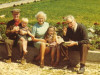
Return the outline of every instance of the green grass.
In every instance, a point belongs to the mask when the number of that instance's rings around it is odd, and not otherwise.
[[[54,25],[58,22],[62,22],[63,20],[62,16],[63,17],[67,15],[71,15],[70,14],[74,16],[75,16],[77,22],[81,23],[87,26],[88,27],[89,27],[93,26],[95,22],[100,23],[100,0],[43,0],[43,1],[31,3],[29,4],[22,5],[15,7],[14,7],[3,9],[0,10],[0,15],[4,14],[5,16],[6,14],[6,17],[1,19],[0,17],[0,22],[6,22],[6,23],[10,20],[12,19],[12,15],[10,11],[15,8],[17,8],[21,9],[21,18],[24,17],[30,18],[29,19],[29,23],[30,25],[34,25],[37,22],[35,18],[35,14],[40,11],[44,11],[47,15],[48,19],[47,17],[47,22],[48,22],[53,25]],[[1,28],[4,29],[6,28]]]
[[[0,0],[0,4],[5,3],[17,1],[20,1],[18,0]]]
[[[70,14],[75,16],[76,20],[81,23],[85,24],[86,26],[90,26],[94,24],[94,22],[99,22],[100,20],[100,0],[44,0],[40,2],[36,2],[32,3],[19,6],[15,7],[14,7],[3,9],[0,10],[0,15],[5,14],[6,16],[6,18],[5,19],[1,19],[0,21],[4,21],[6,22],[10,20],[11,18],[12,20],[11,13],[10,11],[14,8],[20,8],[21,10],[21,17],[25,17],[29,18],[29,23],[33,25],[36,21],[35,17],[34,17],[37,12],[40,11],[44,11],[47,15],[48,17],[47,22],[54,24],[58,22],[59,22],[63,21],[62,17]]]

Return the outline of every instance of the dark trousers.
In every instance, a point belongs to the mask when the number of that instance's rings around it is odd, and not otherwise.
[[[12,49],[15,44],[15,40],[7,39],[5,41],[7,52],[8,50],[8,56],[12,56]],[[20,41],[16,42],[16,45],[18,45],[18,49],[20,50],[20,54],[22,54],[22,48],[23,50],[22,45],[22,41],[18,40]]]
[[[68,50],[76,50],[80,51],[80,62],[81,64],[85,64],[88,52],[89,46],[89,44],[84,44],[76,46],[68,47]]]

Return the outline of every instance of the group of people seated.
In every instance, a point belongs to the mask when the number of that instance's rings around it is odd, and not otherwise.
[[[40,67],[43,68],[44,66],[44,60],[45,54],[49,54],[47,53],[51,52],[51,66],[55,66],[54,67],[58,65],[60,58],[60,46],[61,42],[67,41],[70,44],[66,44],[67,48],[68,46],[68,51],[71,50],[79,50],[80,52],[80,68],[78,72],[79,73],[84,73],[85,69],[86,55],[87,57],[88,49],[89,49],[88,46],[89,42],[87,32],[85,26],[82,24],[77,23],[75,19],[72,15],[65,16],[64,19],[66,23],[67,26],[68,24],[68,27],[64,26],[62,31],[63,33],[63,37],[64,41],[60,41],[59,37],[58,39],[58,34],[56,32],[56,28],[50,24],[50,27],[48,22],[45,22],[47,18],[47,15],[43,12],[41,11],[36,14],[35,17],[37,19],[37,23],[33,25],[32,30],[32,32],[28,26],[28,18],[22,18],[20,21],[20,9],[14,9],[10,12],[12,12],[13,20],[9,21],[7,24],[6,31],[7,39],[5,40],[6,48],[8,52],[8,59],[7,57],[6,62],[11,62],[12,58],[12,49],[13,45],[17,45],[20,47],[18,47],[20,51],[21,60],[24,60],[25,58],[25,54],[26,56],[28,51],[27,49],[28,37],[31,37],[31,39],[34,43],[34,47],[38,49],[36,50],[39,50],[39,53],[35,59],[36,60],[40,60]],[[55,57],[55,52],[56,54],[56,60],[54,59]],[[70,60],[68,57],[67,60]]]

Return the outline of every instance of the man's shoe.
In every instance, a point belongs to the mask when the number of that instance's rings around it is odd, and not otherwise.
[[[11,63],[11,58],[7,59],[4,61],[7,63]]]
[[[24,64],[22,65],[26,64],[26,59],[21,58],[23,59],[21,59],[21,64]]]
[[[53,66],[54,65],[54,61],[51,61],[51,66]]]
[[[41,64],[40,62],[40,68],[44,68],[44,62],[43,60]]]
[[[53,66],[53,67],[57,67],[59,63],[60,62],[55,62]]]
[[[77,73],[79,74],[83,74],[85,71],[85,67],[81,67]]]
[[[44,64],[40,64],[40,68],[44,68]]]

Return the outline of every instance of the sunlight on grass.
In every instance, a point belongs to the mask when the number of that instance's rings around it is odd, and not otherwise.
[[[37,12],[39,11],[43,11],[47,14],[48,18],[47,20],[49,23],[56,24],[57,22],[61,22],[63,21],[62,17],[70,14],[74,15],[77,21],[86,25],[90,26],[94,24],[94,22],[99,22],[100,20],[99,15],[100,17],[100,8],[99,10],[100,1],[98,0],[93,1],[95,0],[43,0],[45,1],[36,2],[28,4],[22,5],[21,6],[13,7],[5,9],[0,10],[0,15],[5,14],[6,16],[6,18],[5,19],[1,19],[0,21],[2,22],[3,21],[7,22],[8,20],[12,19],[11,14],[10,10],[11,11],[14,8],[20,8],[21,10],[21,17],[25,17],[29,18],[30,23],[29,21],[29,23],[33,25],[36,21],[35,17],[34,17]]]

